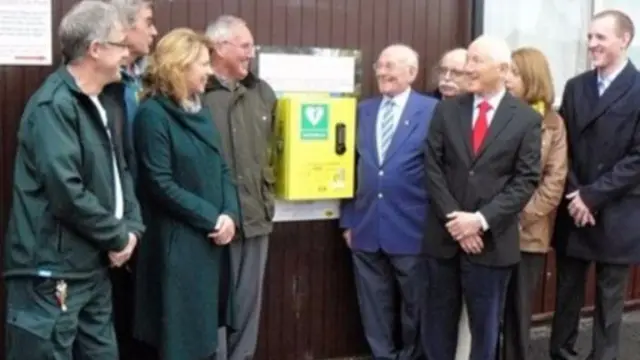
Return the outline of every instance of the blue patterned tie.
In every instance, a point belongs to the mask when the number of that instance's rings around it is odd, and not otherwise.
[[[387,151],[392,140],[394,131],[394,108],[395,104],[392,100],[388,100],[385,104],[384,108],[383,113],[382,121],[380,125],[380,148],[381,154],[380,158],[384,159]]]

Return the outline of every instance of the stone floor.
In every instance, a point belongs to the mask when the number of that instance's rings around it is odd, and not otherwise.
[[[640,311],[625,314],[621,336],[620,351],[620,356],[618,360],[640,360]],[[548,342],[550,334],[550,327],[544,326],[532,329],[533,348],[532,350],[534,354],[533,359],[538,360],[548,360]],[[591,329],[592,323],[591,319],[586,319],[581,322],[581,333],[578,340],[578,349],[580,356],[575,360],[583,360],[588,356],[591,346]]]
[[[620,356],[618,360],[640,360],[640,311],[625,314],[621,337],[620,352]],[[548,343],[550,335],[550,326],[540,326],[531,330],[532,344],[533,360],[548,360]],[[584,319],[580,325],[581,333],[578,340],[578,350],[580,355],[576,360],[582,360],[586,359],[590,351],[591,329],[592,323],[591,319]],[[371,357],[350,357],[352,358],[330,359],[333,360],[369,360]]]

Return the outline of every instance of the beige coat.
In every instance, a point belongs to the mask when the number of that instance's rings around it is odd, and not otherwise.
[[[520,235],[521,252],[545,253],[549,251],[549,246],[554,226],[557,207],[562,199],[568,169],[566,129],[563,120],[556,111],[551,111],[545,117],[542,124],[541,170],[541,180],[532,197],[520,215]]]

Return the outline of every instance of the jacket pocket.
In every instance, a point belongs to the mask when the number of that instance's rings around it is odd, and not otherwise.
[[[54,328],[57,320],[54,317],[41,315],[34,311],[20,310],[9,307],[7,311],[7,318],[6,322],[7,326],[6,333],[7,360],[45,360],[54,359],[52,341]]]
[[[268,220],[272,220],[275,214],[275,194],[274,196],[275,188],[275,178],[271,169],[266,168],[262,172],[262,182],[261,191],[265,207],[267,214]]]

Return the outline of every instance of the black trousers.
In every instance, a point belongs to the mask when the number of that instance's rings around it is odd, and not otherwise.
[[[414,360],[420,358],[419,335],[419,329],[421,309],[424,302],[422,298],[426,292],[425,260],[423,256],[415,255],[390,255],[380,252],[372,253],[357,251],[353,251],[354,273],[358,300],[365,336],[371,351],[373,360]],[[401,301],[397,305],[395,288],[399,289]],[[399,341],[395,341],[395,333],[399,326],[401,335]],[[398,317],[398,306],[400,309]]]
[[[501,355],[502,360],[535,360],[530,358],[529,348],[530,344],[530,331],[532,311],[532,298],[537,288],[541,275],[544,270],[545,254],[530,253],[522,252],[520,264],[516,265],[510,279],[507,291],[503,321],[503,345]]]
[[[574,348],[579,329],[580,311],[584,303],[585,286],[590,262],[580,259],[560,255],[556,257],[557,278],[555,312],[552,324],[552,331],[550,343],[550,355],[553,360],[566,360],[571,359],[577,354]],[[629,265],[610,264],[595,261],[596,279],[596,288],[595,309],[593,319],[592,350],[588,360],[619,360],[618,350],[620,330],[624,305],[624,298],[629,270]]]

